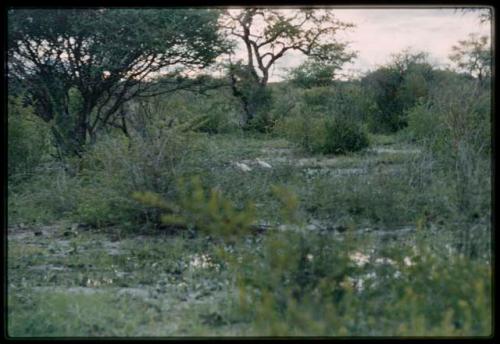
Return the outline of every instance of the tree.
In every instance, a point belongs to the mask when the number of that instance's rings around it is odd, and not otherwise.
[[[406,126],[407,124],[405,112],[418,102],[418,98],[425,98],[428,93],[430,85],[434,77],[434,72],[433,67],[427,62],[427,55],[421,52],[417,53],[411,52],[408,48],[400,53],[392,55],[392,60],[389,64],[369,73],[362,79],[362,83],[368,95],[372,97],[376,105],[371,114],[370,123],[372,130],[384,132],[394,132]]]
[[[307,88],[327,86],[332,86],[335,76],[335,74],[338,68],[327,63],[324,63],[320,61],[314,61],[308,60],[296,68],[291,71],[290,80],[293,84],[303,88]]]
[[[315,10],[311,9],[281,10],[253,8],[248,8],[241,10],[227,10],[221,18],[221,26],[228,33],[244,44],[246,52],[246,63],[233,64],[230,71],[233,93],[242,100],[247,122],[251,121],[258,111],[258,105],[263,97],[265,98],[266,88],[270,75],[270,71],[277,61],[291,51],[299,52],[309,57],[313,60],[339,68],[346,62],[354,58],[355,54],[347,51],[347,44],[337,41],[335,36],[337,32],[354,26],[350,24],[341,22],[335,18],[332,10]]]
[[[218,33],[218,11],[210,10],[176,9],[13,9],[8,12],[8,76],[18,80],[31,100],[36,115],[50,123],[55,140],[61,154],[75,154],[79,156],[84,146],[89,140],[94,141],[97,131],[120,120],[125,131],[125,122],[120,110],[124,103],[139,95],[144,95],[154,83],[148,82],[156,76],[166,73],[178,74],[187,68],[203,68],[212,62],[227,47]]]
[[[452,52],[449,56],[450,60],[455,63],[459,70],[464,71],[477,78],[480,84],[482,84],[484,79],[490,76],[491,70],[491,49],[489,43],[489,38],[486,36],[479,36],[476,34],[470,34],[468,39],[459,41],[458,44],[452,47]]]

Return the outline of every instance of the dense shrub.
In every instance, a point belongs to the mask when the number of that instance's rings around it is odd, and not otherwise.
[[[276,126],[276,132],[310,152],[314,153],[331,154],[343,154],[358,151],[369,146],[368,135],[362,124],[348,118],[342,117],[327,118],[314,116],[295,116],[282,119]]]
[[[329,86],[313,87],[293,92],[293,107],[288,100],[283,103],[277,102],[276,104],[282,107],[287,106],[287,113],[283,113],[276,122],[275,133],[282,135],[310,152],[328,154],[334,153],[343,154],[360,150],[368,146],[368,136],[363,124],[366,114],[372,105],[372,101],[363,95],[363,90],[357,82],[344,82],[336,81]]]
[[[334,82],[333,78],[338,68],[339,67],[317,61],[308,60],[298,67],[292,70],[289,77],[291,83],[299,87],[304,88],[308,88],[320,86],[331,86]]]
[[[430,250],[425,247],[436,238],[427,238],[412,249],[407,245],[392,246],[378,252],[378,259],[385,263],[378,263],[376,256],[367,259],[365,263],[356,262],[352,257],[358,254],[369,258],[367,247],[359,242],[340,241],[330,237],[299,233],[276,233],[265,239],[263,252],[250,252],[235,266],[239,279],[240,291],[239,302],[241,309],[253,323],[255,330],[259,335],[282,336],[300,335],[329,336],[429,336],[451,336],[464,335],[489,336],[491,332],[491,273],[488,267],[480,263],[457,257],[451,257],[440,247],[441,251]]]
[[[267,87],[273,88],[273,102],[271,111],[271,115],[274,120],[278,121],[293,114],[300,100],[302,90],[299,89],[287,83],[282,83],[275,85],[271,84]]]
[[[249,107],[253,108],[253,116],[242,128],[253,130],[264,133],[270,132],[274,125],[274,120],[271,114],[272,98],[272,90],[267,87],[265,88],[259,86],[255,86],[248,91],[249,93]]]
[[[188,152],[194,148],[191,143],[189,133],[181,134],[174,129],[156,122],[156,126],[148,123],[142,132],[132,131],[129,138],[123,137],[110,137],[99,142],[86,154],[82,162],[83,168],[81,174],[88,183],[85,188],[81,190],[77,216],[83,221],[97,226],[115,223],[137,223],[147,221],[159,223],[157,211],[138,206],[131,198],[132,193],[138,191],[149,191],[153,190],[170,200],[175,192],[175,181],[183,172],[180,166],[188,157]]]
[[[373,99],[374,103],[371,107],[368,116],[368,122],[369,128],[372,132],[381,133],[386,133],[395,132],[407,126],[406,112],[420,100],[425,99],[429,94],[430,89],[437,78],[439,73],[435,71],[431,65],[427,63],[425,53],[413,54],[408,51],[404,51],[400,54],[394,55],[392,62],[387,65],[369,73],[362,78],[361,82],[365,92],[365,96]]]
[[[33,109],[29,106],[23,106],[21,97],[15,97],[11,96],[8,100],[8,174],[11,181],[15,181],[11,178],[17,179],[29,176],[33,174],[35,169],[50,153],[50,129],[47,124],[33,114]]]
[[[363,126],[351,119],[343,117],[338,117],[325,122],[326,137],[324,144],[322,147],[322,153],[329,154],[331,153],[336,154],[344,154],[348,152],[356,152],[369,146],[368,135]]]
[[[194,92],[182,91],[174,92],[142,100],[136,100],[131,103],[129,112],[129,116],[135,127],[140,124],[141,128],[145,126],[142,123],[146,120],[152,122],[166,120],[180,123],[192,121],[197,118],[203,119],[194,130],[211,134],[222,133],[226,133],[234,130],[239,127],[240,107],[237,101],[228,91],[226,88],[218,88],[202,94]]]
[[[433,171],[430,175],[433,179],[442,178],[447,180],[448,188],[452,191],[449,195],[449,204],[453,216],[450,220],[454,223],[452,226],[456,232],[462,236],[460,245],[466,254],[477,255],[486,239],[482,233],[483,229],[487,229],[490,216],[491,202],[491,164],[490,160],[491,144],[491,133],[490,124],[491,120],[490,97],[490,92],[473,80],[468,80],[456,75],[444,75],[440,82],[433,90],[428,101],[417,105],[408,112],[409,125],[407,129],[407,136],[416,141],[422,146],[425,154],[421,157],[433,162]],[[476,226],[479,218],[482,225]]]

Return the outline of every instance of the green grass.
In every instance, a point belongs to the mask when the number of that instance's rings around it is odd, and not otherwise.
[[[187,239],[182,236],[126,236],[115,242],[115,233],[84,232],[71,235],[70,239],[62,235],[65,230],[57,228],[47,228],[43,236],[35,236],[32,232],[20,242],[13,236],[9,241],[9,298],[8,302],[9,316],[8,330],[11,336],[188,336],[218,333],[217,327],[225,325],[229,320],[219,314],[230,299],[230,279],[226,271],[220,269],[216,261],[207,266],[198,267],[196,257],[203,255],[213,255],[211,247],[206,238]]]
[[[206,189],[216,188],[240,210],[248,200],[256,204],[257,222],[283,223],[288,220],[280,211],[282,205],[271,191],[274,185],[283,186],[298,196],[298,217],[306,223],[316,221],[355,230],[367,227],[375,230],[350,246],[338,239],[338,234],[309,233],[294,239],[287,233],[246,237],[233,244],[225,244],[214,235],[207,236],[187,230],[176,233],[154,231],[147,226],[126,223],[89,230],[80,229],[74,222],[85,222],[74,209],[83,208],[77,200],[86,198],[85,191],[109,188],[92,196],[99,198],[122,191],[113,184],[101,182],[93,186],[92,175],[69,177],[61,171],[42,174],[9,190],[9,225],[24,223],[23,227],[10,226],[8,241],[8,334],[15,337],[47,336],[205,336],[292,335],[480,335],[488,335],[491,305],[487,248],[479,261],[463,259],[457,254],[456,234],[471,223],[457,223],[456,210],[449,204],[454,194],[447,181],[438,174],[430,175],[415,149],[391,136],[373,137],[371,149],[348,155],[308,155],[285,140],[268,135],[239,132],[219,135],[197,135],[192,153],[177,174],[187,177],[199,174]],[[345,287],[342,293],[353,293],[350,298],[335,301],[327,297],[284,302],[290,276],[297,279],[307,295],[328,295],[330,287],[344,285],[339,276],[374,272],[381,273],[383,282],[357,294]],[[403,271],[401,280],[390,279],[394,271],[374,265],[358,270],[345,262],[347,252],[373,249],[377,257],[387,257],[402,262],[405,256],[420,259],[412,250],[420,239],[429,250],[421,259],[421,264]],[[315,275],[324,277],[308,285],[300,279],[311,272],[299,260],[305,250],[316,258]],[[419,235],[380,237],[375,231],[396,230],[402,227],[419,228]],[[484,206],[473,225],[490,228],[483,220],[489,211]],[[248,290],[251,310],[241,305],[242,290]],[[283,258],[270,259],[277,246],[286,249]],[[240,171],[233,163],[244,161],[251,167],[251,172]],[[255,158],[260,158],[272,165],[271,169],[259,167]],[[321,243],[327,243],[331,253],[327,254],[319,250]],[[221,249],[233,258],[242,257],[239,262],[220,254]],[[99,218],[103,206],[91,213]],[[381,152],[373,151],[378,147],[386,148]],[[371,236],[371,246],[365,246]]]
[[[444,236],[429,232],[405,242],[394,240],[379,242],[376,237],[344,242],[334,235],[280,233],[248,238],[230,246],[202,235],[192,238],[184,236],[124,234],[118,242],[115,233],[82,232],[67,240],[63,229],[46,227],[42,236],[10,236],[8,255],[8,334],[13,337],[114,336],[171,336],[328,335],[402,335],[487,335],[491,318],[488,310],[491,306],[489,265],[450,256],[442,248]],[[289,288],[302,287],[304,295],[326,295],[323,301],[307,298],[289,305],[286,314],[276,304]],[[399,267],[377,265],[374,257],[368,265],[361,267],[347,263],[351,252],[361,252],[397,262]],[[376,284],[365,283],[365,289],[357,293],[345,281],[374,272],[380,276]],[[335,302],[328,298],[328,290],[335,290],[340,285],[353,295]],[[255,288],[272,291],[271,299],[261,299]],[[311,272],[300,260],[304,253],[311,255]],[[250,307],[239,303],[243,289],[251,299]],[[225,260],[219,249],[243,260]],[[404,256],[408,256],[415,266],[405,267]],[[390,277],[399,269],[400,278]],[[415,310],[407,306],[416,301]],[[286,247],[284,255],[275,254]],[[112,251],[110,243],[119,243]],[[415,245],[424,251],[413,251]],[[240,278],[246,280],[244,290]]]

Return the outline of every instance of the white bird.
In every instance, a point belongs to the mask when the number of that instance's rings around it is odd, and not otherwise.
[[[273,167],[269,164],[263,161],[258,158],[256,158],[257,163],[262,167],[266,168],[270,168],[269,169]]]
[[[241,170],[245,172],[248,172],[252,170],[249,166],[244,163],[240,163],[236,162],[235,165]]]

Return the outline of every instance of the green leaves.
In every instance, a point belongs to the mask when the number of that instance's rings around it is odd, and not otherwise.
[[[80,154],[89,137],[93,138],[100,129],[114,124],[117,113],[125,102],[146,91],[152,84],[144,81],[155,77],[161,72],[175,71],[176,73],[187,68],[204,68],[229,47],[218,31],[218,11],[193,9],[104,9],[16,9],[9,11],[8,30],[9,77],[18,80],[26,90],[36,105],[35,113],[47,122],[56,118],[54,129],[56,140],[61,151]],[[79,104],[72,104],[70,99],[75,97],[75,90],[80,95]],[[126,134],[127,130],[122,121],[122,129]]]
[[[178,183],[178,195],[176,204],[174,205],[164,200],[158,195],[151,192],[134,193],[134,199],[139,202],[145,205],[162,209],[170,213],[161,216],[162,222],[169,225],[179,225],[187,227],[193,227],[211,234],[220,235],[228,239],[232,239],[242,236],[249,231],[255,220],[255,208],[253,204],[249,204],[243,209],[239,209],[233,205],[233,203],[222,195],[219,190],[213,189],[207,193],[202,186],[201,181],[198,177],[193,177],[188,184],[181,178]]]

